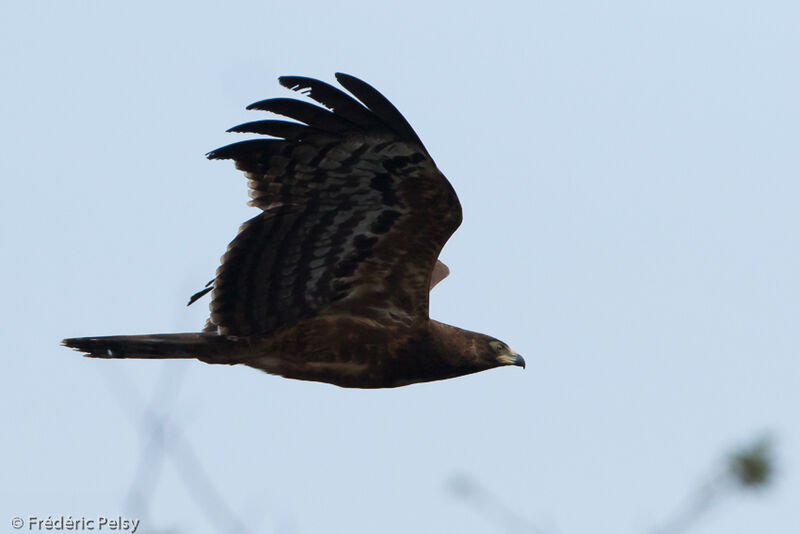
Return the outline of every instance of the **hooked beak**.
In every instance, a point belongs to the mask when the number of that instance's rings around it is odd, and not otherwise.
[[[526,365],[524,358],[519,354],[509,348],[508,350],[504,352],[497,356],[497,361],[503,365],[514,365],[522,367],[524,369]]]

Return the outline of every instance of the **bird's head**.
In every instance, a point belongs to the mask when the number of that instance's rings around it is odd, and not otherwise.
[[[525,362],[524,358],[509,347],[504,342],[494,339],[493,339],[488,342],[489,348],[489,354],[490,358],[493,358],[497,365],[515,365],[525,368]]]
[[[451,377],[463,375],[509,365],[525,367],[525,360],[505,343],[493,337],[480,333],[465,330],[432,320],[428,321],[429,335],[424,347],[426,365],[430,366],[432,361],[439,359],[444,367],[448,369]]]

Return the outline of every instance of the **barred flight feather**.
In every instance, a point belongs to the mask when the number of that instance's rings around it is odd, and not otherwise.
[[[261,100],[247,108],[275,112],[302,122],[263,120],[236,126],[231,131],[266,134],[279,138],[238,142],[208,153],[210,159],[233,159],[249,180],[251,204],[267,211],[244,224],[223,258],[212,293],[211,320],[221,334],[242,335],[268,334],[288,323],[314,315],[348,312],[368,314],[383,306],[394,317],[426,317],[431,273],[441,248],[461,222],[461,209],[452,187],[440,173],[408,123],[388,101],[368,85],[352,77],[337,75],[339,81],[363,102],[325,83],[301,77],[281,77],[282,84],[305,94],[326,107],[284,98]]]

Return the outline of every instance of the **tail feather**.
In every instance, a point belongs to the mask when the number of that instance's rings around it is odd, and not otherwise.
[[[209,363],[236,363],[236,342],[230,338],[208,333],[180,333],[176,334],[157,334],[70,338],[62,341],[63,345],[83,352],[85,356],[96,358],[178,359],[183,358],[196,358]]]

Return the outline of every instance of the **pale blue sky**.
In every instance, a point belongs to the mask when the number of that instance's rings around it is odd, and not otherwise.
[[[4,357],[1,521],[32,515],[138,515],[129,497],[149,435],[142,432],[143,399],[151,399],[172,421],[165,438],[174,455],[153,466],[149,510],[139,531],[220,532],[188,494],[179,476],[191,450],[234,512],[252,532],[314,533],[499,532],[500,527],[447,491],[451,476],[467,472],[525,518],[555,534],[647,532],[662,521],[710,471],[723,453],[763,431],[773,432],[778,444],[780,476],[769,494],[730,501],[698,524],[697,533],[790,532],[800,524],[800,238],[800,98],[800,11],[794,2],[582,2],[524,3],[236,2],[16,2],[6,2],[0,15],[3,85],[0,171],[5,187],[1,207]],[[214,367],[195,362],[89,361],[57,344],[67,336],[197,330],[205,321],[207,300],[186,309],[186,298],[208,281],[240,223],[251,217],[244,177],[228,162],[207,162],[203,153],[239,138],[224,129],[260,116],[243,108],[258,99],[289,95],[275,80],[285,73],[332,79],[336,70],[362,77],[388,96],[410,121],[460,196],[466,220],[442,253],[453,274],[433,292],[431,315],[441,321],[499,336],[527,358],[528,369],[501,369],[455,380],[384,391],[355,391],[277,378],[244,368]]]

